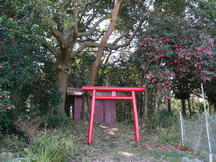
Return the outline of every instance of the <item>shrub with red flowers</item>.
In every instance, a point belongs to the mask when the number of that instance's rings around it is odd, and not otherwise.
[[[148,28],[140,35],[140,40],[136,54],[136,58],[143,69],[146,73],[145,77],[152,83],[157,87],[170,88],[174,91],[175,96],[180,99],[187,99],[195,88],[199,87],[201,82],[204,82],[210,80],[216,76],[214,68],[216,60],[216,55],[215,48],[213,40],[208,35],[201,32],[198,28],[192,21],[181,18],[175,17],[170,17],[161,15],[157,15],[157,16],[150,19]]]

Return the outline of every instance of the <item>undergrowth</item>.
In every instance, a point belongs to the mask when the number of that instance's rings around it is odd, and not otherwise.
[[[25,145],[23,149],[19,149],[16,157],[24,157],[24,161],[41,162],[52,162],[87,161],[165,161],[181,161],[184,156],[192,158],[198,156],[180,147],[180,140],[178,124],[174,122],[167,127],[161,124],[161,125],[155,128],[149,128],[140,121],[140,137],[141,141],[138,143],[134,143],[134,137],[133,124],[127,123],[118,123],[108,126],[97,123],[94,125],[93,142],[91,146],[87,145],[87,138],[88,122],[84,121],[70,121],[64,122],[55,128],[49,128],[47,123],[47,128],[39,135],[34,137],[32,142],[27,146]]]
[[[74,145],[73,138],[67,133],[62,133],[61,129],[60,131],[56,130],[57,131],[45,133],[36,138],[30,146],[31,147],[24,149],[26,150],[20,154],[25,157],[25,161],[40,162],[64,162],[69,160],[70,158],[71,152],[73,151]]]

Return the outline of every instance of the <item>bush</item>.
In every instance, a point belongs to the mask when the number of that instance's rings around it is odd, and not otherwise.
[[[154,129],[159,128],[169,128],[176,124],[177,121],[178,123],[178,117],[174,114],[172,112],[162,111],[158,114],[154,114],[149,117],[147,121],[146,126],[148,128]]]
[[[180,136],[178,135],[174,135],[170,133],[167,133],[160,138],[160,142],[175,145],[173,146],[178,146],[180,143]]]
[[[70,121],[71,121],[71,119],[66,117],[63,117],[55,115],[47,115],[42,117],[42,122],[40,123],[40,127],[51,128],[55,128],[59,126],[61,124],[65,124]]]
[[[44,134],[35,139],[33,143],[30,148],[26,149],[25,152],[26,156],[25,160],[27,161],[44,162],[61,162],[68,161],[70,157],[70,155],[73,150],[73,141],[70,135],[60,135],[56,133],[47,133],[45,134]]]
[[[28,145],[26,139],[17,135],[13,134],[9,135],[5,135],[1,140],[0,147],[1,152],[9,152],[14,153],[19,151],[23,151],[25,147],[26,148]]]
[[[160,127],[164,128],[168,128],[171,127],[176,124],[177,121],[178,123],[178,116],[176,116],[176,114],[171,113],[173,112],[162,111],[159,113],[159,117]]]
[[[8,132],[13,130],[14,126],[13,124],[14,116],[15,112],[14,114],[15,109],[14,111],[15,106],[11,104],[10,99],[10,95],[8,91],[3,91],[1,88],[0,90],[0,132],[4,133],[8,133]]]

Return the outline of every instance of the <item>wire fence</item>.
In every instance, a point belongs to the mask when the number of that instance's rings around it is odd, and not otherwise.
[[[191,148],[196,152],[200,153],[202,155],[207,156],[207,154],[209,158],[208,158],[210,162],[214,159],[216,159],[216,115],[210,115],[206,112],[190,119],[184,119],[180,113],[181,133],[182,143],[183,145]]]

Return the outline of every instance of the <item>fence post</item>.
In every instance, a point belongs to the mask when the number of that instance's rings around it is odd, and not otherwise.
[[[184,143],[184,137],[183,124],[183,119],[181,111],[180,113],[180,120],[181,134],[181,144],[183,147]]]
[[[212,151],[210,138],[209,129],[208,114],[206,108],[205,100],[204,91],[203,85],[201,82],[201,88],[203,100],[204,111],[205,117],[206,130],[208,142],[209,150],[209,162],[212,162]]]

